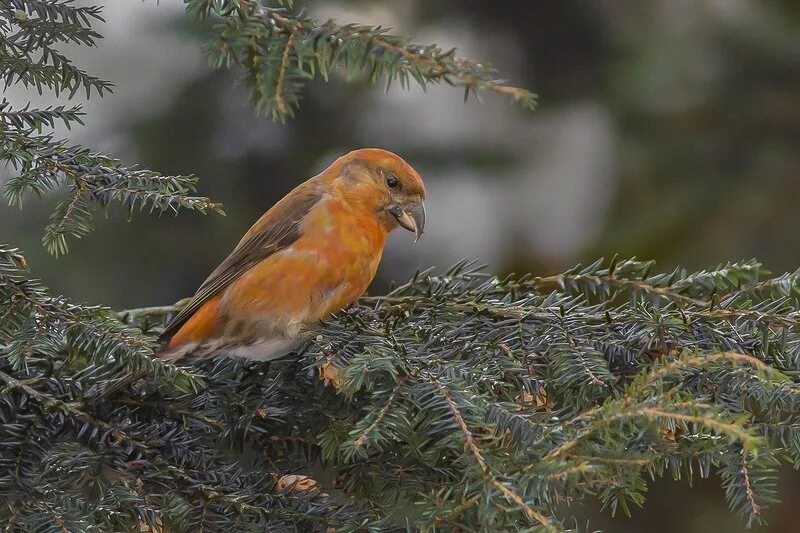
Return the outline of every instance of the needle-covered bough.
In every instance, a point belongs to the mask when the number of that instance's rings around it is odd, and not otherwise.
[[[148,357],[156,336],[175,308],[139,309],[117,315],[106,309],[81,307],[49,294],[28,275],[18,252],[4,248],[0,265],[3,307],[0,405],[4,507],[2,517],[33,525],[56,516],[66,524],[96,524],[118,528],[142,521],[180,530],[216,523],[243,529],[303,525],[312,528],[400,527],[407,522],[421,528],[473,527],[558,529],[571,522],[563,504],[597,496],[613,512],[642,504],[647,481],[655,477],[718,476],[732,508],[749,522],[760,521],[775,496],[774,472],[780,463],[800,464],[798,422],[798,273],[768,279],[757,262],[745,262],[697,273],[650,274],[652,263],[632,260],[597,263],[553,276],[498,279],[461,263],[441,276],[425,272],[385,296],[368,297],[323,324],[312,339],[292,355],[267,364],[220,356],[180,370]],[[102,402],[105,386],[148,364],[148,378]]]

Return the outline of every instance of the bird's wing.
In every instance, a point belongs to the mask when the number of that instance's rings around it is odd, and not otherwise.
[[[321,192],[315,189],[310,183],[306,183],[285,197],[259,219],[248,231],[231,254],[221,263],[203,283],[189,302],[169,323],[159,338],[159,343],[167,342],[192,316],[205,303],[256,264],[273,254],[290,246],[302,236],[301,224],[304,218],[323,196]]]

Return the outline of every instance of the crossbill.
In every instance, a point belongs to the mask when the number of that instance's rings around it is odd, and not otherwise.
[[[205,358],[220,353],[257,360],[271,360],[282,356],[298,344],[316,322],[350,305],[362,295],[375,276],[389,231],[401,227],[415,234],[415,242],[423,232],[425,221],[425,187],[419,174],[399,156],[385,150],[372,148],[353,151],[339,158],[321,173],[298,186],[272,207],[249,229],[233,251],[207,278],[187,304],[167,326],[160,338],[160,357],[173,360]]]

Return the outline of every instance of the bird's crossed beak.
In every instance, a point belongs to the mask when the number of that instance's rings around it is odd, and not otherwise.
[[[414,202],[404,206],[396,205],[390,207],[389,211],[396,219],[399,225],[405,229],[415,234],[415,244],[423,232],[426,215],[424,203],[420,202]]]

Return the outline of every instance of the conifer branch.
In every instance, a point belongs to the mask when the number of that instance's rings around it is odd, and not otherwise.
[[[290,31],[288,35],[284,49],[282,53],[279,70],[277,78],[275,94],[276,108],[277,113],[273,118],[285,116],[289,114],[290,110],[286,102],[284,94],[287,72],[289,68],[289,61],[294,39],[294,33]]]
[[[385,405],[382,407],[374,421],[355,439],[355,446],[360,447],[364,446],[373,430],[381,423],[386,416],[393,405],[396,398],[405,383],[405,378],[401,378],[397,383]]]
[[[541,293],[528,277],[498,279],[461,264],[441,275],[421,274],[383,298],[374,296],[323,324],[315,339],[290,360],[274,362],[262,377],[240,362],[222,360],[196,370],[209,383],[197,397],[173,398],[149,378],[128,397],[123,396],[98,414],[110,424],[122,417],[149,422],[160,435],[179,425],[186,435],[209,426],[232,447],[246,441],[302,465],[308,452],[322,454],[350,493],[365,495],[375,517],[391,512],[394,489],[373,487],[367,479],[392,479],[386,468],[404,471],[396,490],[404,495],[427,493],[432,483],[447,487],[424,509],[420,527],[444,527],[478,519],[474,497],[483,483],[513,505],[491,519],[557,522],[529,502],[565,500],[595,491],[614,508],[638,501],[637,489],[627,484],[643,465],[656,474],[691,460],[718,465],[733,510],[756,521],[746,490],[747,480],[759,510],[772,498],[772,485],[761,475],[743,478],[739,450],[758,446],[759,459],[796,452],[782,443],[788,433],[800,437],[800,427],[790,419],[764,414],[776,406],[788,413],[800,407],[800,390],[791,370],[798,364],[792,353],[800,343],[797,329],[744,314],[735,321],[688,302],[682,308],[644,291],[622,303],[600,286],[589,296],[576,284]],[[689,287],[683,290],[694,295],[716,290],[715,303],[732,309],[791,317],[798,305],[763,289],[748,294],[746,300],[728,296],[765,281],[752,277],[745,283],[716,280],[717,287]],[[591,383],[590,377],[558,366],[583,363],[588,349],[613,377],[591,395],[581,394],[581,382]],[[142,325],[152,335],[177,307],[161,306],[116,314],[130,329]],[[334,362],[341,382],[331,388],[307,369]],[[29,373],[18,377],[13,369],[0,369],[15,379],[38,379],[39,359],[29,356]],[[547,404],[531,407],[523,398],[547,389]],[[660,282],[655,274],[647,283],[656,286],[681,286],[683,274]],[[647,454],[631,456],[628,451],[655,441],[670,444],[649,446]],[[463,472],[464,449],[477,468]],[[206,446],[203,436],[191,446],[197,451]],[[378,503],[368,496],[378,490],[383,494]],[[30,381],[38,389],[52,382]],[[732,401],[745,416],[729,410]],[[461,452],[453,446],[454,438],[464,446]],[[557,420],[547,410],[560,409]],[[433,466],[436,477],[425,475]],[[616,371],[624,362],[626,374]]]
[[[760,518],[761,514],[761,507],[756,501],[752,483],[750,479],[750,472],[747,463],[747,452],[743,446],[740,453],[741,457],[743,484],[744,484],[751,515],[756,519]]]
[[[79,304],[53,294],[30,273],[21,251],[0,245],[0,433],[0,521],[13,529],[132,531],[147,523],[171,530],[201,531],[208,525],[227,530],[446,528],[513,529],[524,523],[552,531],[571,518],[562,504],[596,496],[613,510],[642,504],[646,482],[641,467],[653,476],[717,473],[731,509],[749,523],[761,520],[768,505],[777,499],[774,471],[782,461],[800,465],[800,312],[800,271],[770,278],[758,261],[728,263],[693,274],[682,269],[653,274],[653,262],[612,258],[554,275],[496,278],[463,261],[441,275],[423,271],[385,296],[368,297],[319,325],[316,338],[288,357],[263,365],[220,356],[185,370],[154,359],[155,335],[181,303],[115,313],[104,307]],[[216,67],[242,67],[257,111],[281,121],[295,113],[307,80],[337,72],[364,75],[369,83],[442,83],[502,94],[533,108],[535,95],[507,85],[491,69],[433,46],[418,45],[381,27],[315,21],[284,0],[277,9],[253,0],[188,0],[189,16],[218,23],[207,53]],[[14,109],[0,102],[0,158],[12,172],[4,191],[11,205],[67,188],[45,232],[45,246],[55,253],[65,253],[67,239],[87,234],[94,213],[113,205],[149,211],[216,210],[219,204],[195,195],[196,179],[137,169],[93,150],[53,139],[52,128],[82,123],[81,106]],[[100,9],[63,0],[0,0],[0,80],[64,95],[106,95],[113,85],[77,68],[60,48],[64,44],[94,46],[100,37],[91,26],[100,19]],[[143,370],[146,378],[102,402],[109,385]],[[303,479],[312,467],[327,470],[312,491],[278,481]]]
[[[36,390],[26,383],[0,371],[0,379],[6,383],[7,387],[0,391],[0,395],[7,394],[12,391],[19,390],[31,399],[41,404],[45,410],[60,410],[67,413],[76,420],[99,428],[114,439],[117,443],[130,445],[142,452],[149,452],[149,446],[132,438],[119,429],[82,411],[74,405],[59,400]]]
[[[618,415],[608,420],[618,420],[640,416],[644,416],[656,418],[664,418],[676,421],[696,424],[704,426],[711,429],[720,434],[726,434],[742,442],[746,449],[752,449],[755,445],[756,440],[750,433],[742,429],[740,425],[729,423],[721,422],[713,416],[699,416],[673,412],[651,407],[644,407],[628,413]]]
[[[550,522],[548,518],[527,504],[523,498],[513,489],[499,481],[488,465],[483,455],[475,441],[472,433],[466,423],[459,408],[446,388],[441,382],[434,378],[430,377],[431,382],[439,393],[446,401],[455,421],[464,437],[465,446],[469,449],[487,480],[494,486],[509,500],[524,510],[525,514],[532,523],[539,523],[550,531],[559,531]]]
[[[334,69],[340,69],[350,78],[353,73],[359,71],[365,74],[369,83],[375,84],[384,79],[387,89],[394,80],[406,88],[414,81],[424,89],[431,83],[444,83],[465,88],[465,96],[483,91],[489,91],[508,97],[528,109],[535,108],[536,96],[529,91],[508,85],[487,65],[455,57],[455,50],[445,51],[434,45],[418,45],[381,27],[337,23],[331,20],[321,22],[285,7],[270,7],[255,0],[222,0],[218,1],[190,0],[187,4],[187,14],[199,20],[217,20],[216,36],[206,49],[211,64],[217,67],[241,66],[244,71],[257,112],[282,122],[293,114],[299,103],[300,92],[307,81],[319,75],[327,81]]]
[[[83,147],[54,139],[51,131],[59,121],[69,128],[75,124],[82,124],[84,113],[81,107],[59,105],[36,110],[29,105],[14,110],[4,98],[0,103],[0,163],[12,172],[4,186],[4,193],[10,205],[21,207],[26,195],[46,196],[64,187],[68,190],[66,197],[57,203],[43,237],[43,244],[49,252],[58,255],[68,252],[68,237],[80,238],[90,232],[92,213],[117,201],[131,214],[138,208],[161,212],[182,209],[222,211],[220,205],[206,198],[194,195],[196,178],[188,176],[163,176],[155,172],[125,166],[120,161]],[[101,37],[91,26],[102,19],[100,7],[94,6],[76,6],[70,1],[13,0],[0,3],[0,83],[5,88],[17,83],[25,87],[35,87],[40,94],[46,89],[71,98],[82,88],[87,96],[108,94],[113,87],[111,83],[91,75],[74,66],[69,57],[55,48],[62,44],[95,46]]]

